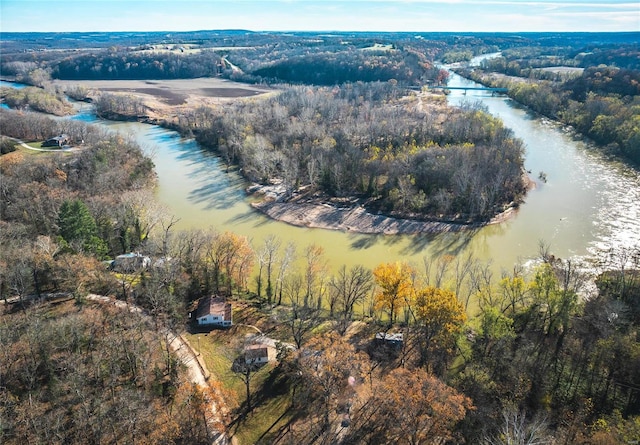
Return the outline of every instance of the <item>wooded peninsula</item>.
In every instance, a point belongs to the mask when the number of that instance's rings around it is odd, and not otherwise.
[[[421,264],[382,261],[372,269],[356,264],[328,264],[324,245],[287,243],[274,234],[258,241],[225,230],[177,230],[178,215],[169,214],[154,198],[154,163],[131,137],[71,119],[79,103],[89,103],[102,118],[148,122],[174,129],[215,153],[227,169],[239,171],[259,200],[254,206],[268,213],[299,211],[312,225],[314,205],[349,215],[332,225],[345,230],[385,233],[390,224],[412,226],[403,233],[467,230],[504,219],[525,200],[531,180],[524,168],[525,145],[480,103],[446,104],[447,65],[485,85],[504,87],[512,98],[594,140],[599,150],[633,166],[640,161],[640,35],[575,33],[528,34],[300,33],[202,31],[183,33],[64,33],[64,40],[44,33],[2,33],[1,79],[29,85],[21,89],[2,86],[0,117],[0,344],[0,442],[64,444],[105,443],[184,444],[238,443],[365,444],[622,444],[640,442],[640,246],[610,249],[605,259],[591,269],[554,255],[552,247],[541,241],[535,260],[495,275],[490,264],[471,256],[424,257]],[[233,321],[221,328],[202,328],[198,314],[213,300],[230,305]],[[467,64],[475,56],[493,54],[478,65]],[[188,359],[173,344],[177,338],[188,351]]]

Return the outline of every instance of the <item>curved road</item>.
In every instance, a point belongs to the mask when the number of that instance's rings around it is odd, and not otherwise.
[[[19,139],[13,138],[8,138],[15,141],[22,147],[30,150],[46,152],[68,152],[77,150],[77,148],[75,147],[71,147],[55,149],[38,148],[32,147],[28,145],[23,141]]]
[[[209,371],[205,367],[204,363],[200,361],[191,347],[181,336],[169,331],[163,331],[162,334],[167,339],[171,338],[169,345],[171,349],[185,366],[190,380],[203,388],[209,388],[207,381],[210,375]],[[89,294],[86,298],[91,301],[98,302],[104,304],[112,304],[119,308],[125,309],[138,314],[152,323],[151,317],[142,308],[128,303],[124,301],[112,299],[108,297],[94,294]],[[219,432],[217,436],[213,439],[212,445],[229,445],[229,440],[225,432]],[[212,403],[210,407],[213,416],[217,422],[223,424],[220,414],[221,409],[225,408]]]

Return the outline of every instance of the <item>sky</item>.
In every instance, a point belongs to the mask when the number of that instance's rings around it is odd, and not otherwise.
[[[640,0],[376,0],[271,0],[265,1],[229,0],[0,0],[0,32],[67,31],[181,31],[231,29],[245,29],[255,31],[352,31],[467,32],[597,31],[606,32],[640,31]]]

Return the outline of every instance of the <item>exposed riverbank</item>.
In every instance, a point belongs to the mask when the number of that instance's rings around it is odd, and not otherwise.
[[[325,204],[279,202],[271,201],[263,201],[251,204],[253,208],[276,220],[300,227],[318,228],[352,232],[364,234],[381,234],[390,235],[405,234],[458,232],[464,230],[476,229],[489,224],[496,224],[506,220],[515,214],[515,208],[511,208],[487,222],[481,223],[466,224],[449,222],[409,220],[371,213],[359,206],[354,208],[340,208]]]
[[[252,207],[275,220],[300,227],[317,228],[365,234],[381,234],[388,235],[411,234],[435,234],[477,229],[486,225],[502,223],[516,214],[517,209],[516,205],[511,206],[488,221],[480,222],[460,222],[449,220],[423,220],[403,218],[370,212],[360,204],[336,205],[321,199],[306,196],[287,200],[282,199],[282,192],[278,186],[263,186],[255,185],[246,190],[250,193],[264,198],[259,201],[252,203]],[[536,184],[529,180],[530,187]]]

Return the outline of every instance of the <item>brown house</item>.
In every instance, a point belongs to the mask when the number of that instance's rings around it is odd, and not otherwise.
[[[264,364],[268,362],[276,360],[277,353],[276,348],[263,344],[254,344],[245,347],[244,353],[245,359],[246,364]]]
[[[61,135],[48,139],[43,142],[42,141],[41,147],[57,147],[59,148],[70,144],[71,140],[69,136],[65,134],[61,134]]]

